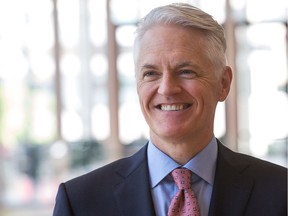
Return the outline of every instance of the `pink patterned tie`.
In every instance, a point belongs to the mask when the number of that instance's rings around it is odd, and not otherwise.
[[[173,170],[171,174],[179,190],[173,198],[170,205],[168,212],[168,216],[200,216],[200,211],[198,203],[195,195],[191,187],[191,179],[192,173],[190,170],[183,168],[178,168],[174,170]]]

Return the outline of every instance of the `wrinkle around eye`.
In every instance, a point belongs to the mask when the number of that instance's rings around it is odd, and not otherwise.
[[[198,75],[195,71],[191,70],[181,70],[179,74],[181,75],[179,76],[181,76],[188,79],[193,79],[197,77]]]
[[[158,73],[155,71],[146,71],[148,72],[143,72],[142,79],[142,80],[147,81],[152,81],[158,79],[159,76],[160,78],[160,73]]]
[[[157,70],[159,70],[156,68],[158,67],[152,64],[147,63],[145,64],[144,65],[140,67],[140,72],[142,80],[143,79],[149,79],[153,77],[155,77],[160,74],[159,73]]]

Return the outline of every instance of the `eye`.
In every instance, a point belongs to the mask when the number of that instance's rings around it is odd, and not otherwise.
[[[198,75],[197,74],[195,71],[187,69],[184,69],[179,71],[179,75],[186,78],[191,78],[189,79],[194,78]]]
[[[143,73],[143,77],[148,77],[156,75],[156,72],[154,71],[147,71]]]
[[[144,72],[142,77],[144,80],[148,80],[148,81],[156,79],[159,75],[159,73],[155,71],[151,70],[150,71],[146,71]]]

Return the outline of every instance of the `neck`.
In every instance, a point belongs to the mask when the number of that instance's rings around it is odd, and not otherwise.
[[[181,141],[179,140],[175,141],[159,139],[159,137],[155,137],[151,136],[151,140],[155,146],[170,157],[176,162],[181,165],[185,164],[201,151],[208,145],[212,138],[213,134],[210,136],[206,136],[210,138],[206,139],[195,139],[187,141]]]

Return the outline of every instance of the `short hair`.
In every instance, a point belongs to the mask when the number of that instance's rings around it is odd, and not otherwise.
[[[208,53],[212,61],[214,61],[216,65],[221,67],[225,66],[226,62],[225,52],[226,50],[226,41],[223,27],[209,14],[203,11],[198,8],[186,3],[175,3],[164,6],[160,6],[152,10],[143,18],[139,22],[136,30],[136,34],[134,46],[134,58],[136,55],[136,45],[143,37],[147,30],[156,25],[174,25],[190,29],[197,29],[205,33],[207,39],[211,42],[212,46],[209,46]]]

